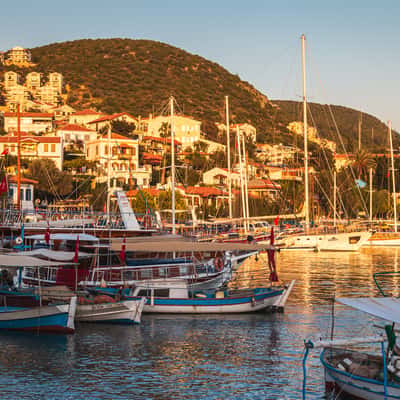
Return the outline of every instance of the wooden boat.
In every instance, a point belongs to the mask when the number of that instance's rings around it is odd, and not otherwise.
[[[30,308],[8,307],[0,307],[0,329],[9,330],[42,332],[57,333],[73,333],[75,329],[74,324],[74,320],[76,309],[76,297],[72,297],[69,304],[51,305]]]
[[[144,298],[138,298],[128,300],[108,302],[92,304],[78,304],[75,319],[79,322],[108,323],[117,324],[139,324],[141,320],[141,316],[146,299]]]
[[[391,297],[383,297],[379,298],[338,298],[338,302],[380,318],[393,322],[393,324],[385,327],[387,338],[383,335],[371,337],[358,337],[346,339],[321,340],[314,343],[306,342],[306,348],[323,348],[320,358],[325,374],[325,383],[327,391],[340,394],[346,398],[354,398],[368,400],[400,399],[400,342],[395,335],[394,324],[400,322],[400,299]],[[381,346],[381,355],[360,351],[349,350],[348,346],[380,342]],[[303,399],[305,396],[305,387],[303,387]],[[305,366],[305,360],[302,365]]]
[[[124,292],[125,297],[137,298],[139,296],[146,297],[147,301],[142,312],[149,313],[184,313],[188,314],[215,313],[245,313],[258,311],[276,307],[283,307],[286,300],[293,286],[294,282],[288,287],[276,286],[255,288],[251,289],[198,291],[193,291],[188,283],[184,280],[173,279],[175,280],[161,280],[143,281],[139,282],[137,286]],[[98,293],[111,294],[115,293],[112,288],[97,288]]]

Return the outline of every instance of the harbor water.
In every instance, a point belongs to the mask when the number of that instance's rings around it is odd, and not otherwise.
[[[159,400],[180,399],[301,399],[303,378],[302,363],[305,339],[330,336],[333,323],[335,336],[342,337],[366,335],[376,332],[377,319],[332,302],[333,297],[379,295],[372,278],[374,272],[398,270],[400,248],[387,249],[366,249],[354,254],[343,253],[285,252],[277,253],[277,264],[280,279],[287,282],[296,278],[296,284],[289,298],[283,314],[200,315],[196,316],[157,315],[143,315],[141,324],[136,326],[115,326],[96,324],[78,324],[75,335],[36,335],[20,333],[0,333],[0,399],[155,399]],[[239,286],[262,284],[267,274],[266,257],[261,255],[248,260],[240,268],[233,284]],[[319,353],[315,349],[307,360],[307,399],[325,399],[323,373],[319,361]],[[387,278],[384,286],[396,288],[394,294],[398,296],[399,278]]]

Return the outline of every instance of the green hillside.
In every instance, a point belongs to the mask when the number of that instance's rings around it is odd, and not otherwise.
[[[0,66],[0,79],[3,72],[11,69],[25,75],[32,70],[47,73],[55,71],[63,73],[66,84],[66,99],[69,104],[79,109],[90,107],[110,113],[126,111],[136,116],[146,117],[151,113],[159,113],[171,94],[176,98],[181,113],[192,116],[203,122],[203,129],[210,138],[216,138],[216,128],[214,122],[224,122],[224,98],[227,94],[230,99],[231,123],[247,122],[257,127],[259,135],[259,141],[292,144],[299,139],[288,133],[286,127],[288,123],[294,120],[302,120],[301,103],[286,101],[269,101],[267,97],[251,85],[217,64],[167,44],[146,40],[118,39],[86,39],[53,44],[31,49],[34,67],[21,69],[14,67]],[[332,109],[339,130],[343,136],[345,145],[351,150],[357,142],[359,111],[333,105]],[[364,113],[362,119],[363,145],[376,148],[386,144],[386,127],[377,119]],[[311,103],[310,108],[320,135],[331,140],[338,142],[333,123],[325,106]]]

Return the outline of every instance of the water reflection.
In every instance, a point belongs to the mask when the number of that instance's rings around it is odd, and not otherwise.
[[[332,324],[332,296],[356,296],[379,295],[371,277],[374,272],[398,270],[399,248],[374,250],[367,249],[358,254],[298,252],[283,252],[277,255],[278,272],[283,281],[296,279],[297,283],[288,301],[285,314],[268,315],[263,313],[243,315],[195,316],[145,315],[140,326],[79,325],[76,334],[71,336],[39,336],[23,334],[1,334],[0,369],[0,382],[3,398],[36,399],[100,399],[104,398],[121,399],[299,399],[301,395],[301,363],[304,338],[326,336],[330,331]],[[372,333],[373,318],[339,305],[335,305],[335,334],[341,336]],[[269,274],[266,256],[262,255],[258,259],[252,258],[241,267],[235,278],[235,285],[249,284],[264,285]],[[317,352],[309,358],[308,399],[323,399],[323,378]],[[382,279],[385,288],[393,288],[399,293],[399,276],[390,276]]]

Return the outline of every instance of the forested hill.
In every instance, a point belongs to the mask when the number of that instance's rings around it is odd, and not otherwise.
[[[359,128],[361,133],[361,143],[364,148],[375,151],[387,149],[389,145],[388,129],[387,125],[374,116],[357,110],[342,106],[312,103],[308,103],[308,124],[317,128],[319,136],[338,143],[337,151],[342,152],[340,137],[347,151],[355,151],[358,147]],[[271,101],[276,105],[276,119],[281,124],[286,126],[292,121],[302,121],[303,109],[303,105],[301,102],[280,100]],[[395,145],[399,145],[398,135],[393,135]]]
[[[293,144],[293,135],[288,133],[286,127],[289,122],[302,119],[301,108],[297,102],[283,101],[270,102],[267,97],[251,85],[217,64],[202,57],[163,43],[147,40],[117,39],[85,39],[52,44],[31,49],[33,62],[37,65],[29,68],[21,68],[0,66],[0,80],[4,71],[12,69],[24,76],[31,71],[38,71],[47,74],[54,71],[62,73],[65,79],[67,103],[78,109],[91,107],[109,113],[126,111],[136,116],[146,117],[151,113],[159,113],[167,102],[170,95],[175,97],[182,113],[203,121],[203,129],[210,138],[215,138],[216,134],[215,122],[224,122],[224,99],[227,94],[230,100],[231,123],[241,123],[248,122],[257,128],[260,141]],[[359,112],[345,107],[333,106],[333,112],[337,124],[346,144],[354,145],[357,141],[357,135]],[[372,116],[363,114],[362,133],[366,144],[380,145],[386,143],[387,132],[385,126]],[[328,118],[327,107],[311,103],[310,107],[321,136],[338,142],[337,137],[333,133],[333,120]]]

